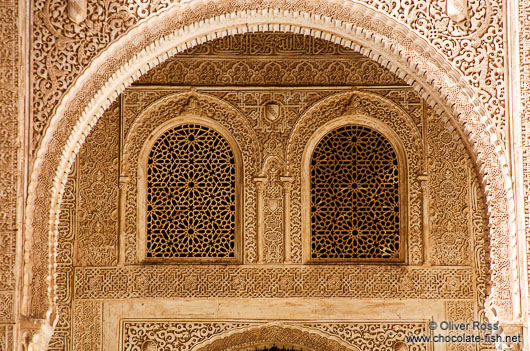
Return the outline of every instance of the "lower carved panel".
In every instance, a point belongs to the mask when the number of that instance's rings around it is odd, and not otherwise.
[[[102,321],[102,303],[98,301],[75,301],[73,305],[73,350],[94,351],[101,351],[102,329],[101,325]]]
[[[4,321],[7,322],[12,321],[13,317],[14,304],[13,299],[13,293],[11,292],[0,292],[0,321]]]
[[[473,323],[474,317],[474,307],[472,301],[445,301],[446,309],[446,314],[447,320],[456,323]],[[447,351],[467,351],[476,350],[478,344],[474,343],[459,343],[451,342],[447,344]],[[461,330],[449,330],[448,334],[452,336],[456,336],[464,334]]]
[[[5,324],[7,325],[0,324],[0,350],[4,351],[12,351],[13,349],[14,342],[13,341],[13,334],[14,332],[13,325]]]
[[[333,297],[378,298],[467,299],[473,298],[473,280],[471,268],[431,268],[427,269],[395,266],[332,266],[284,267],[206,266],[199,267],[181,266],[166,266],[77,268],[75,272],[75,298],[84,299],[101,299],[163,297],[260,297],[268,298],[277,297]]]
[[[376,351],[391,350],[399,350],[401,345],[405,346],[406,336],[427,334],[425,322],[378,322],[374,323],[358,322],[323,323],[295,322],[287,322],[279,324],[268,324],[263,322],[227,321],[206,322],[202,321],[150,320],[123,320],[121,324],[121,338],[122,342],[120,350],[126,351],[147,350],[169,350],[173,351],[200,350],[214,350],[253,349],[257,346],[268,346],[272,343],[284,343],[288,345],[304,346],[316,350],[372,350]],[[411,351],[419,351],[429,349],[426,343],[410,344],[407,349]]]

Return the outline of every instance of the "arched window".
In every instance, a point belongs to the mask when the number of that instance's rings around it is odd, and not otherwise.
[[[230,142],[218,131],[199,123],[188,123],[174,126],[164,131],[156,138],[149,151],[145,168],[145,255],[146,259],[164,259],[168,258],[201,261],[233,261],[238,259],[238,229],[239,217],[238,213],[239,189],[239,159]]]
[[[401,261],[403,257],[403,246],[401,209],[400,184],[400,170],[397,153],[392,144],[381,132],[363,125],[343,125],[328,132],[318,140],[311,155],[309,167],[310,203],[310,260],[314,262],[325,262],[338,260],[375,262],[380,261]]]

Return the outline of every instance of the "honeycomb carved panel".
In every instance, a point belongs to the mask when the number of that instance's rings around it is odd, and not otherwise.
[[[400,213],[398,163],[397,156],[391,143],[380,133],[367,127],[356,125],[339,127],[325,135],[318,143],[312,153],[310,164],[311,179],[310,183],[311,209],[310,219],[311,223],[311,259],[371,259],[400,258]]]
[[[236,237],[236,163],[233,151],[228,141],[216,131],[202,125],[184,124],[168,130],[157,139],[151,149],[147,163],[147,201],[146,205],[147,227],[147,241],[146,256],[160,258],[234,258]]]

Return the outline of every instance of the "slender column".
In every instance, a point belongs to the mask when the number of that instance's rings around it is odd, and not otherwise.
[[[125,221],[126,213],[126,200],[129,178],[127,177],[121,176],[119,180],[119,219],[118,224],[119,242],[118,265],[124,265],[125,261],[125,246],[126,238],[125,229],[126,225]]]
[[[290,193],[292,180],[293,178],[289,176],[283,176],[279,178],[282,182],[283,188],[283,201],[284,209],[283,213],[284,235],[284,263],[291,263],[291,248],[290,225]]]
[[[258,264],[264,264],[264,187],[267,177],[255,177],[257,195],[256,197],[257,207],[256,211],[257,217],[257,248]]]
[[[429,178],[427,174],[423,174],[418,177],[422,189],[423,197],[423,206],[422,210],[423,216],[422,224],[423,230],[423,265],[431,265],[430,250],[431,245],[430,240],[430,196],[428,186],[428,178]]]

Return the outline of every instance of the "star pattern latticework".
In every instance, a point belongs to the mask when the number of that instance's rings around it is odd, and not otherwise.
[[[399,184],[397,156],[390,142],[378,132],[363,126],[350,125],[331,131],[318,142],[311,159],[311,257],[315,259],[373,259],[398,258],[400,249],[399,212]]]
[[[147,242],[146,253],[147,257],[174,258],[194,257],[199,258],[235,258],[236,168],[234,154],[228,142],[217,132],[204,126],[186,123],[167,131],[157,139],[150,152],[147,168]]]

